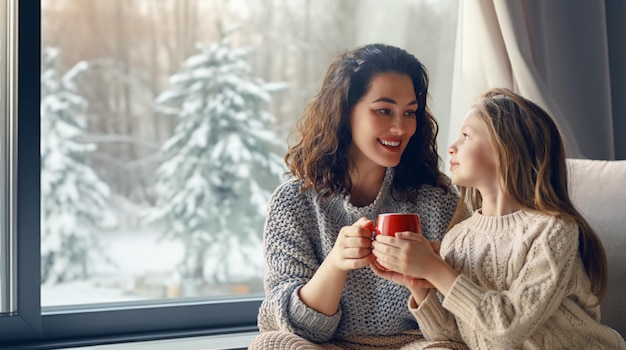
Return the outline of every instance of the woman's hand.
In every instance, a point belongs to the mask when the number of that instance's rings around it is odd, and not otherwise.
[[[346,226],[341,229],[331,251],[310,280],[300,289],[299,296],[306,305],[328,316],[333,315],[337,312],[345,283],[347,274],[349,270],[361,268],[368,265],[373,258],[371,248],[372,241],[371,236],[373,222],[366,218],[362,218],[350,226]]]
[[[372,234],[373,221],[363,217],[350,226],[342,227],[339,233],[336,241],[328,257],[334,266],[339,269],[345,271],[361,268],[368,265],[372,259],[372,242],[371,238]]]

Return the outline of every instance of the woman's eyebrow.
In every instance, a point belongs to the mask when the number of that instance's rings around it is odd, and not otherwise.
[[[396,104],[398,103],[394,100],[390,98],[386,97],[382,97],[372,101],[372,103],[379,102],[386,102],[392,104]],[[413,100],[406,105],[408,106],[413,105],[417,105],[417,100]]]

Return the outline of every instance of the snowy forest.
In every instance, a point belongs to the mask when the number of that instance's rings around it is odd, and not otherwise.
[[[42,305],[262,293],[262,233],[267,201],[274,188],[286,179],[283,159],[294,125],[308,99],[313,96],[332,57],[347,49],[370,42],[385,42],[403,47],[421,59],[431,73],[431,95],[449,88],[457,5],[456,1],[393,0],[381,10],[378,1],[366,0],[42,0],[41,141]],[[81,300],[75,294],[90,295]]]

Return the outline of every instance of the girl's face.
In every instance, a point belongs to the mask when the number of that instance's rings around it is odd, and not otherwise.
[[[450,163],[451,179],[453,184],[461,186],[477,188],[482,193],[495,190],[498,184],[497,161],[497,155],[486,122],[481,118],[477,109],[473,108],[466,115],[462,124],[459,138],[456,142],[449,146],[448,151],[451,157]]]
[[[348,153],[358,169],[363,170],[370,170],[377,167],[394,167],[398,165],[402,154],[410,139],[416,131],[416,113],[418,106],[411,78],[407,75],[395,73],[382,73],[373,77],[369,89],[353,108],[350,117],[350,122],[352,133],[352,142]]]

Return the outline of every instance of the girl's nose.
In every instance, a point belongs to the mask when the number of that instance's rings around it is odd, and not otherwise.
[[[448,153],[451,155],[455,153],[456,151],[456,143],[451,144],[448,148]]]

